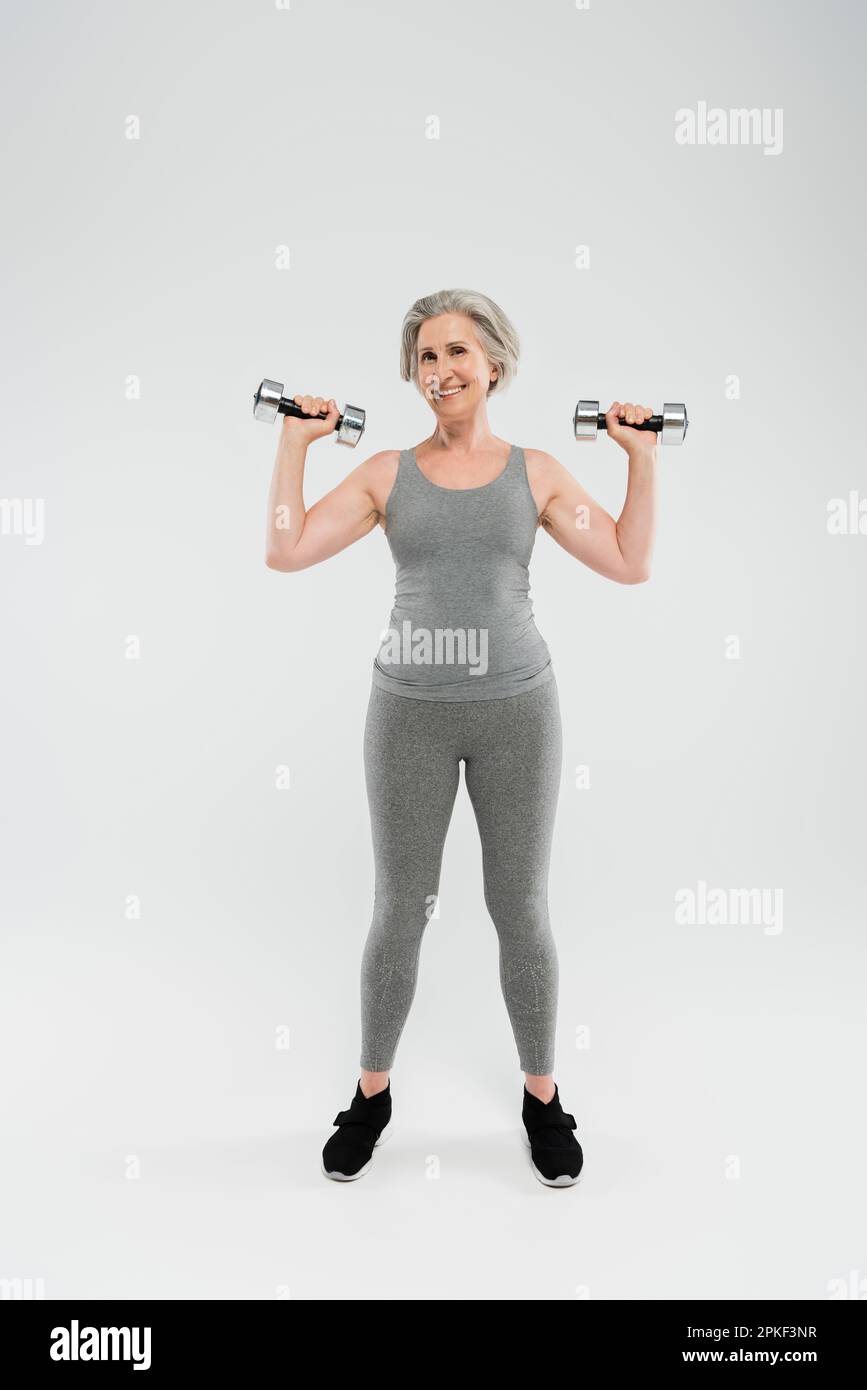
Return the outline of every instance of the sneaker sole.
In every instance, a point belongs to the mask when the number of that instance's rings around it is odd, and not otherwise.
[[[585,1165],[583,1163],[579,1174],[574,1177],[564,1173],[553,1179],[545,1177],[536,1166],[532,1158],[532,1150],[530,1140],[526,1130],[522,1129],[520,1133],[526,1147],[530,1152],[530,1165],[534,1174],[541,1183],[550,1186],[564,1187],[577,1184],[583,1178]]]
[[[357,1173],[349,1174],[344,1174],[336,1170],[327,1170],[321,1160],[321,1170],[324,1175],[336,1181],[353,1181],[365,1175],[372,1166],[372,1156]],[[374,1144],[374,1148],[385,1142],[392,1135],[394,1126],[393,1121],[389,1121]]]

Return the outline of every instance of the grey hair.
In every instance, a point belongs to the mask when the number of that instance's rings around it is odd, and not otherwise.
[[[403,380],[414,381],[419,390],[417,344],[421,324],[428,319],[447,313],[462,314],[471,319],[482,347],[491,364],[497,368],[497,377],[488,387],[487,396],[505,387],[516,375],[520,351],[520,342],[514,326],[500,307],[488,297],[477,291],[459,288],[439,291],[416,300],[405,316],[401,332],[400,373]]]

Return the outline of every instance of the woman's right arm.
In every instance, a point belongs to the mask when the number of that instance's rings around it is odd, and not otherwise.
[[[303,499],[303,475],[308,446],[314,440],[334,431],[339,415],[335,402],[307,396],[295,396],[295,401],[307,415],[317,415],[328,409],[327,418],[320,420],[284,416],[269,496],[266,536],[266,565],[273,569],[288,572],[304,569],[327,559],[370,532],[381,517],[373,494],[384,495],[376,484],[384,482],[389,460],[388,452],[377,454],[362,462],[335,487],[306,511]]]

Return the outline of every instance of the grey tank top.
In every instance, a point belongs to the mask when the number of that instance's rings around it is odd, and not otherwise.
[[[413,449],[401,451],[396,477],[386,504],[386,535],[396,567],[395,597],[389,623],[373,663],[372,683],[392,693],[426,700],[461,701],[506,697],[528,691],[553,678],[549,649],[535,626],[529,591],[529,565],[537,528],[537,510],[529,485],[523,448],[512,444],[505,469],[488,484],[464,490],[444,488],[430,481],[420,470]]]

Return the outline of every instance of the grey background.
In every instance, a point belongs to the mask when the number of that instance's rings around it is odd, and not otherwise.
[[[864,657],[858,618],[867,535],[829,536],[827,502],[862,487],[864,14],[855,4],[753,3],[457,3],[107,4],[51,4],[3,14],[3,497],[45,499],[44,543],[2,535],[2,1165],[0,1279],[33,1279],[46,1296],[555,1299],[867,1296],[864,1208]],[[570,432],[576,398],[686,401],[693,421],[685,449],[660,453],[661,515],[651,583],[627,588],[601,580],[540,533],[531,572],[536,620],[554,655],[564,719],[564,770],[549,895],[561,966],[557,1078],[586,1150],[585,1180],[566,1195],[536,1183],[518,1137],[522,1079],[497,979],[495,934],[484,908],[476,824],[461,786],[415,1000],[392,1077],[398,1131],[360,1184],[332,1185],[319,1174],[319,1151],[357,1080],[359,967],[374,881],[360,747],[374,652],[392,604],[393,566],[380,530],[314,570],[283,576],[264,567],[265,507],[278,433],[251,420],[251,392],[263,374],[367,408],[370,425],[356,455],[326,439],[311,448],[304,491],[309,505],[368,453],[415,444],[431,432],[429,407],[397,374],[400,320],[416,296],[454,284],[482,289],[514,319],[524,348],[517,382],[489,408],[499,437],[556,454],[616,517],[623,500],[625,456],[608,441],[578,448]],[[783,150],[676,145],[673,113],[697,106],[784,108]],[[697,884],[784,890],[784,927],[675,924],[674,894]],[[124,917],[128,894],[141,895],[141,920]],[[141,377],[141,400],[125,399],[127,375]],[[575,269],[575,246],[590,246],[590,269]],[[141,140],[124,138],[129,114],[141,118]]]

